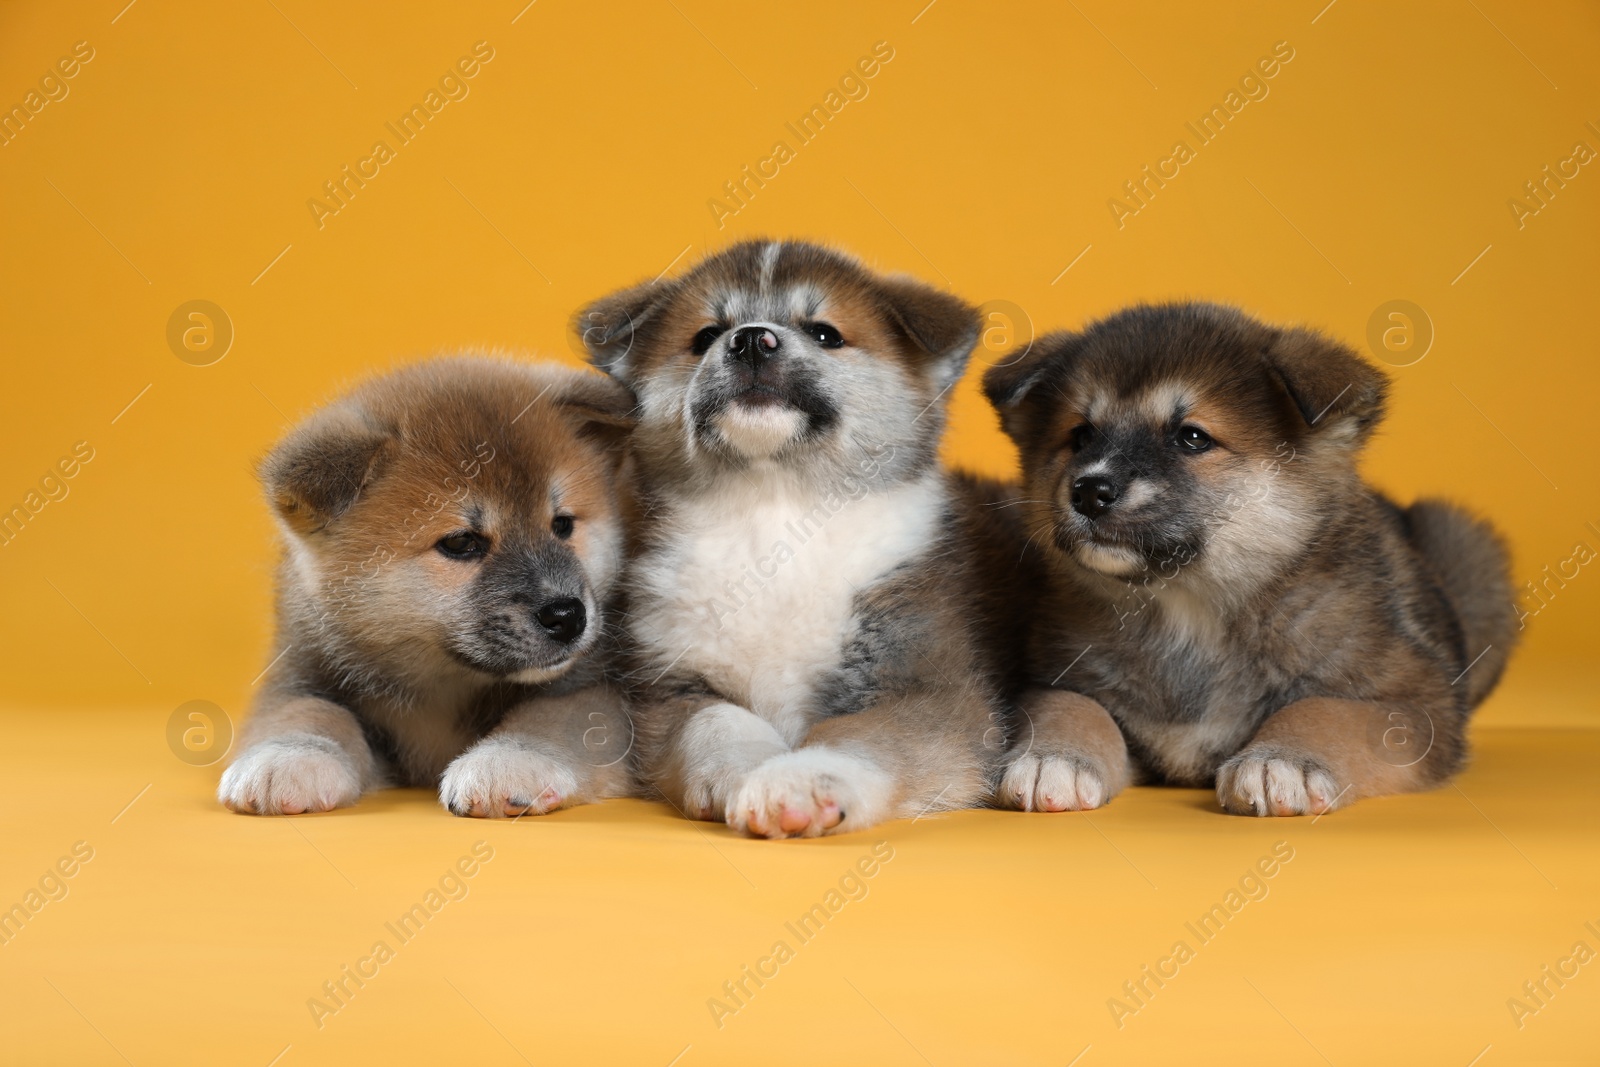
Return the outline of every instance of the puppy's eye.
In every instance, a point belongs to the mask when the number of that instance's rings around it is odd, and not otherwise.
[[[1081,451],[1094,441],[1097,434],[1095,428],[1090,424],[1085,422],[1078,425],[1069,433],[1067,441],[1068,447],[1075,452]]]
[[[552,519],[551,530],[556,537],[563,540],[570,538],[575,529],[575,520],[572,516],[564,515],[557,515]]]
[[[720,335],[726,330],[722,325],[711,325],[703,328],[695,334],[691,344],[691,351],[697,356],[703,356]]]
[[[1204,431],[1197,427],[1190,425],[1184,425],[1177,431],[1176,440],[1179,446],[1188,451],[1197,453],[1209,450],[1214,444],[1214,440]]]
[[[439,552],[449,558],[463,560],[471,560],[481,558],[489,552],[490,542],[486,536],[472,531],[460,531],[440,539],[435,546]]]
[[[821,322],[805,323],[802,328],[808,335],[824,348],[836,349],[845,346],[845,340],[837,329],[830,324]]]

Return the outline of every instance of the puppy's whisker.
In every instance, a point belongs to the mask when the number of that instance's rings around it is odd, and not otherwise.
[[[1018,499],[985,503],[986,507],[998,509],[1008,508],[1021,504],[1030,504],[1051,505],[1052,501],[1041,499]]]

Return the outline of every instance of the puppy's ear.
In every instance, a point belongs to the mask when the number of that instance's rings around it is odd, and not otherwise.
[[[362,414],[350,408],[338,407],[321,412],[289,434],[262,462],[258,471],[271,503],[287,523],[302,536],[318,532],[349,509],[378,476],[390,452],[391,434],[372,426]]]
[[[883,304],[892,320],[909,340],[929,356],[934,379],[939,388],[947,387],[960,377],[979,336],[981,319],[978,309],[953,296],[912,278],[892,276],[878,280],[878,286]]]
[[[586,306],[574,318],[572,327],[579,334],[591,363],[606,373],[627,380],[630,369],[628,358],[643,326],[661,305],[674,287],[669,281],[642,284],[610,294]]]
[[[574,424],[579,435],[597,444],[607,452],[619,456],[637,422],[637,401],[632,391],[618,380],[588,373],[574,376],[555,399],[555,403]]]
[[[1025,349],[1004,355],[984,373],[983,386],[984,394],[1000,415],[1002,427],[1009,436],[1020,442],[1026,431],[1025,402],[1050,367],[1071,361],[1082,343],[1082,335],[1066,332],[1056,332],[1041,336]]]
[[[1319,435],[1345,440],[1357,445],[1365,441],[1384,414],[1388,384],[1386,376],[1347,347],[1307,329],[1283,330],[1265,356],[1306,426]]]

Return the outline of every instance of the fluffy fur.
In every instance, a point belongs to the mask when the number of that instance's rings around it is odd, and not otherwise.
[[[978,486],[957,481],[937,467],[945,397],[962,372],[979,331],[976,310],[919,282],[875,275],[839,253],[803,243],[749,241],[711,257],[680,277],[615,293],[585,310],[576,321],[595,363],[633,388],[641,406],[635,442],[644,519],[628,582],[627,654],[635,691],[640,774],[658,793],[691,817],[721,820],[758,837],[813,836],[859,829],[892,818],[985,800],[1006,735],[998,693],[1006,624],[993,616],[1001,597],[977,576],[983,543]]]
[[[1138,774],[1163,782],[1215,786],[1222,806],[1236,814],[1289,815],[1327,811],[1359,797],[1427,788],[1445,781],[1464,761],[1467,715],[1495,684],[1516,636],[1506,553],[1492,529],[1448,504],[1427,500],[1402,509],[1361,481],[1357,456],[1383,414],[1386,384],[1383,374],[1346,348],[1305,330],[1269,327],[1229,308],[1182,304],[1125,310],[1078,333],[1053,334],[987,373],[984,387],[1023,456],[1023,499],[1050,575],[1030,644],[1027,716],[1000,789],[1001,802],[1024,809],[1092,809]]]
[[[260,472],[285,545],[278,577],[278,649],[234,760],[222,777],[218,798],[236,812],[292,815],[352,804],[366,791],[387,784],[438,786],[443,805],[460,815],[512,816],[627,792],[631,729],[620,693],[600,680],[609,598],[622,565],[623,537],[617,486],[634,399],[616,383],[590,373],[486,359],[447,359],[413,366],[371,381],[305,420],[266,457]]]

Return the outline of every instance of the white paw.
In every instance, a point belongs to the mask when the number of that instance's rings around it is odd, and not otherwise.
[[[1234,814],[1265,816],[1291,816],[1324,813],[1340,806],[1345,794],[1322,763],[1310,755],[1285,749],[1248,747],[1227,761],[1218,771],[1216,789],[1221,807]]]
[[[749,711],[736,705],[724,703],[709,706],[697,712],[686,726],[678,743],[682,768],[679,778],[683,813],[689,818],[714,821],[724,818],[728,807],[750,771],[775,754],[788,751],[788,746],[772,726]]]
[[[547,813],[571,801],[579,786],[577,778],[570,768],[526,743],[507,738],[492,738],[481,741],[451,763],[442,775],[439,792],[441,805],[456,815],[495,818]]]
[[[1110,798],[1103,771],[1096,761],[1075,755],[1026,753],[1016,758],[1006,770],[996,796],[1001,805],[1021,811],[1050,812],[1092,810],[1105,804]]]
[[[749,834],[768,838],[811,837],[862,829],[879,823],[892,814],[894,782],[890,775],[871,760],[818,746],[772,756],[749,773],[725,811],[729,826]]]
[[[682,811],[688,818],[709,821],[721,819],[748,775],[743,765],[732,765],[724,763],[713,767],[692,768],[684,773]]]
[[[257,743],[243,752],[224,772],[218,788],[218,798],[228,809],[240,813],[264,815],[296,814],[325,811],[354,804],[363,792],[359,773],[347,754],[332,739],[310,734],[294,734]]]

